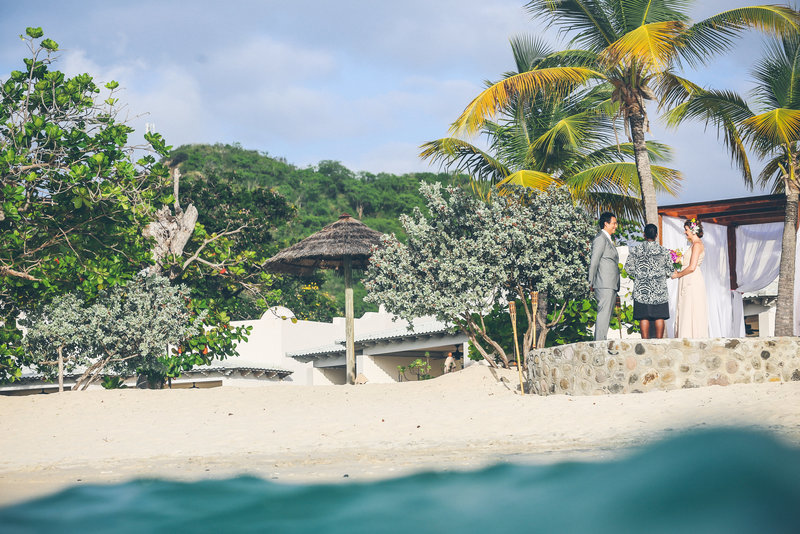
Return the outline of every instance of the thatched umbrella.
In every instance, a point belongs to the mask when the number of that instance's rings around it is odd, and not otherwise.
[[[353,384],[356,376],[354,342],[354,322],[352,276],[352,268],[366,268],[372,247],[380,242],[381,233],[371,229],[348,214],[342,214],[337,221],[292,246],[281,251],[267,261],[265,267],[270,271],[308,276],[318,269],[343,269],[345,284],[346,365],[347,383]]]

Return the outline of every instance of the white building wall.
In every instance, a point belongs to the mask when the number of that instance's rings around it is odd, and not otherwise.
[[[293,373],[282,380],[267,381],[226,380],[226,385],[325,385],[345,383],[345,369],[333,368],[315,368],[312,361],[305,363],[284,355],[313,349],[345,340],[345,320],[339,316],[329,323],[299,320],[292,323],[293,313],[285,307],[268,311],[258,320],[233,322],[232,326],[251,326],[252,330],[247,341],[237,345],[238,357],[212,362],[213,366],[287,369]],[[407,365],[415,358],[381,356],[374,359],[372,354],[357,356],[357,372],[365,375],[370,383],[397,382],[397,365]],[[369,312],[354,320],[354,327],[356,339],[373,334],[407,328],[408,322],[401,320],[393,321],[393,315],[383,312]],[[412,341],[396,344],[380,345],[367,352],[382,352],[386,353],[424,348],[429,342]],[[441,373],[441,366],[432,361],[432,375],[437,376]],[[418,324],[429,323],[433,318],[419,318]]]

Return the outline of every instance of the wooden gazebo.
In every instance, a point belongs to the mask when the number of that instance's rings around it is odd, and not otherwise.
[[[736,226],[779,222],[783,222],[785,215],[786,197],[782,194],[776,194],[734,199],[701,202],[663,206],[659,208],[659,236],[662,236],[662,216],[688,219],[695,218],[702,222],[707,222],[727,227],[728,259],[730,267],[730,286],[732,290],[738,288],[735,265],[736,265]]]

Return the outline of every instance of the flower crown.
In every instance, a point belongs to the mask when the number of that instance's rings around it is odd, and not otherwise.
[[[689,228],[696,236],[700,230],[700,223],[693,217],[689,222]]]

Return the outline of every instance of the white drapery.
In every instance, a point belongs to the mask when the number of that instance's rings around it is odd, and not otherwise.
[[[737,228],[736,272],[739,288],[731,292],[728,260],[727,227],[703,222],[704,234],[705,258],[701,269],[706,285],[709,314],[709,337],[745,337],[741,294],[747,292],[756,291],[766,286],[778,276],[780,260],[783,222],[741,226]],[[684,234],[683,224],[685,219],[662,216],[662,244],[669,249],[687,251],[689,246]],[[800,258],[796,258],[794,292],[794,335],[800,335]],[[670,304],[670,318],[667,322],[667,337],[674,337],[674,321],[677,299],[677,280],[669,280],[668,285]],[[796,252],[800,254],[800,233],[798,231]]]
[[[781,243],[784,223],[780,222],[740,226],[735,229],[736,241],[736,272],[738,287],[732,291],[732,303],[733,317],[731,337],[746,337],[743,310],[743,293],[758,291],[773,282],[778,275],[781,255]]]

